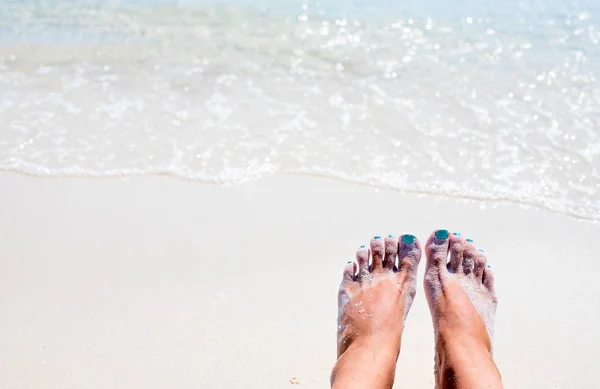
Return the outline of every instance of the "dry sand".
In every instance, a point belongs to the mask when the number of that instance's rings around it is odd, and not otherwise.
[[[354,250],[374,235],[413,233],[423,240],[436,227],[462,232],[486,252],[496,274],[499,303],[495,342],[496,358],[507,388],[597,388],[600,381],[600,253],[600,225],[511,204],[492,204],[410,195],[309,177],[278,176],[227,188],[182,181],[166,177],[144,177],[128,179],[46,179],[3,173],[0,178],[0,389],[168,388],[325,388],[335,359],[336,294],[343,265],[354,257]],[[406,325],[395,388],[432,388],[432,326],[421,286]]]

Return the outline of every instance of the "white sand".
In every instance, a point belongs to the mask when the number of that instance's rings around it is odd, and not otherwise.
[[[327,388],[330,369],[335,359],[336,295],[342,267],[372,235],[412,232],[422,240],[436,227],[460,231],[484,249],[496,273],[499,302],[496,332],[496,358],[507,388],[597,388],[600,381],[600,265],[600,226],[543,211],[527,210],[513,204],[488,205],[482,209],[482,203],[409,195],[308,177],[280,176],[229,188],[223,188],[161,177],[126,179],[46,179],[0,173],[0,388],[52,389],[117,388],[286,388],[294,376],[303,388]],[[432,388],[432,326],[421,286],[407,322],[395,388]]]

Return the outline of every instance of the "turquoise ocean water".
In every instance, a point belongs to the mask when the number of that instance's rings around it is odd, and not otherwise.
[[[479,199],[506,200],[551,210],[584,219],[600,220],[600,49],[600,3],[592,1],[404,1],[184,1],[0,1],[0,170],[52,176],[124,176],[155,173],[218,184],[236,184],[280,172],[311,174],[403,191]]]

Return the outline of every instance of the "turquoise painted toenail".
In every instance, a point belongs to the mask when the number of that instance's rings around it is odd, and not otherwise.
[[[412,235],[407,234],[402,236],[402,242],[406,244],[412,244],[416,241],[416,237]]]
[[[388,235],[389,238],[393,238],[393,235],[391,234]]]
[[[487,268],[491,268],[491,265],[487,265]]]
[[[460,236],[461,235],[460,232],[453,232],[453,235],[456,236]]]
[[[468,238],[468,239],[465,240],[468,242],[473,242],[473,240]]]
[[[483,253],[485,251],[481,249],[477,250]]]
[[[365,248],[365,245],[361,245],[360,248]]]
[[[382,237],[380,236],[375,236],[374,239],[379,239]]]
[[[448,238],[449,234],[450,233],[446,230],[437,230],[435,233],[435,237],[438,239],[442,240],[446,240]]]
[[[354,263],[352,261],[348,261],[347,264],[349,264]]]

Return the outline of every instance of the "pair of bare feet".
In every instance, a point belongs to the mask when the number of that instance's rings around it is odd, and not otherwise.
[[[403,235],[397,239],[391,236],[384,239],[378,236],[370,241],[370,250],[362,246],[356,253],[357,262],[349,262],[345,269],[339,293],[338,338],[338,359],[331,375],[331,386],[336,389],[375,389],[392,388],[397,360],[400,351],[404,323],[416,293],[417,283],[417,272],[422,250],[419,242],[413,235]],[[435,337],[435,351],[434,374],[437,389],[456,388],[466,389],[491,388],[503,388],[500,375],[492,358],[491,338],[497,302],[494,289],[494,279],[483,252],[477,249],[470,239],[464,239],[457,233],[449,234],[447,230],[437,230],[429,238],[425,246],[426,264],[424,287],[432,317]]]

